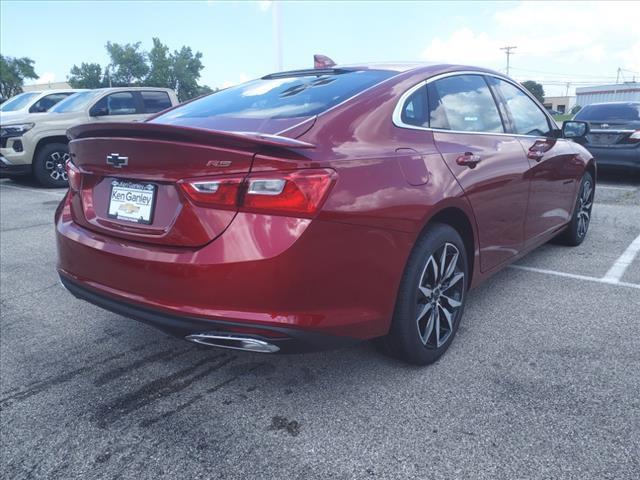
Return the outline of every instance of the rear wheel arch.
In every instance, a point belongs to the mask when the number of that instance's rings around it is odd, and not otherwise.
[[[453,206],[449,206],[439,210],[430,216],[419,234],[418,239],[423,236],[430,226],[436,223],[449,225],[458,232],[464,243],[467,255],[467,261],[469,268],[469,280],[468,285],[470,286],[472,282],[474,271],[474,267],[476,238],[475,231],[473,227],[472,220],[466,212],[461,208]]]
[[[594,158],[591,158],[588,162],[585,169],[588,173],[590,173],[593,180],[594,185],[598,184],[597,183],[597,172],[596,163]]]

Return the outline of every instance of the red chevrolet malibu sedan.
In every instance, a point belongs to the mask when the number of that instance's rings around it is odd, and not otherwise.
[[[376,338],[384,350],[414,364],[428,364],[440,357],[450,345],[461,322],[467,291],[532,249],[556,237],[568,245],[580,245],[588,230],[596,178],[595,160],[577,142],[589,132],[586,123],[566,122],[560,130],[537,101],[516,82],[496,72],[465,66],[423,64],[347,66],[277,73],[177,106],[141,123],[92,123],[69,130],[71,159],[68,163],[69,191],[56,212],[58,270],[62,283],[74,296],[201,344],[259,352],[298,351]]]

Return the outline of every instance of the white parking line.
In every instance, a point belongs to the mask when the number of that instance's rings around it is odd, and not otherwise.
[[[562,277],[605,284],[627,287],[638,289],[640,289],[640,284],[636,284],[627,282],[622,282],[618,280],[608,279],[606,277],[600,278],[557,271],[524,266],[520,265],[510,265],[509,267],[514,269],[552,275]]]
[[[628,187],[614,186],[598,184],[596,188],[599,189],[609,189],[625,191],[634,191],[638,190],[638,188],[632,187]]]
[[[608,271],[603,278],[603,280],[619,282],[622,277],[629,266],[634,260],[640,250],[640,234],[627,248]]]
[[[56,196],[60,198],[66,194],[66,191],[62,192],[53,191],[42,189],[42,190],[25,187],[20,187],[13,185],[9,185],[2,183],[4,184],[0,184],[0,190],[6,188],[26,191],[51,195]]]

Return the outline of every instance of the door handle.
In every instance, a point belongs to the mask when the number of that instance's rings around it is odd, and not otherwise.
[[[480,156],[471,152],[466,152],[461,155],[456,159],[456,163],[461,166],[466,166],[472,169],[476,167],[476,166],[481,160]]]
[[[528,152],[527,157],[532,160],[534,160],[537,162],[541,161],[543,158],[545,153],[544,151],[536,150],[531,150],[531,148]]]

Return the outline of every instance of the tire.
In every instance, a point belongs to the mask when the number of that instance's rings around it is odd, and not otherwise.
[[[69,156],[68,144],[60,143],[51,143],[39,149],[33,164],[33,173],[35,178],[41,186],[50,187],[66,187],[68,184],[65,163]]]
[[[595,184],[592,176],[589,172],[585,172],[582,179],[571,220],[566,229],[555,239],[557,243],[569,246],[578,246],[583,242],[587,234],[591,217],[591,213],[595,191]]]
[[[408,261],[400,284],[393,318],[389,335],[378,340],[378,344],[386,353],[416,365],[427,365],[434,362],[443,355],[453,341],[462,317],[469,278],[469,269],[466,251],[463,240],[455,229],[445,224],[435,223],[422,235],[414,247]],[[441,271],[445,271],[444,279]]]

